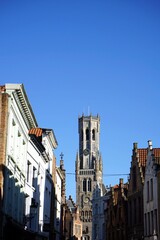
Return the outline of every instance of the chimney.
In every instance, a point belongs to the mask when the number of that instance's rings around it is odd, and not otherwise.
[[[152,141],[150,140],[148,140],[148,149],[152,150]]]
[[[137,149],[137,145],[139,145],[137,143],[133,143],[133,148],[136,149]]]
[[[137,154],[138,150],[138,143],[134,142],[133,145],[133,150],[132,151],[133,155]]]

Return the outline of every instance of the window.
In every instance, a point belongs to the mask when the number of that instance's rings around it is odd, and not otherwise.
[[[88,219],[88,211],[85,211],[85,218]]]
[[[89,179],[88,182],[88,191],[92,192],[91,191],[91,179]]]
[[[91,221],[92,218],[92,211],[89,211],[89,217]]]
[[[31,164],[28,160],[27,163],[27,182],[29,182],[30,174],[30,170]]]
[[[151,202],[153,199],[153,179],[151,179],[150,182],[150,195],[151,193],[150,198]]]
[[[145,212],[145,229],[144,227],[145,233],[145,237],[147,234],[147,216]]]
[[[35,189],[36,185],[36,169],[37,168],[33,167],[33,171],[32,180],[32,185]]]
[[[150,235],[150,213],[148,213],[148,235]]]
[[[154,234],[154,224],[153,211],[151,211],[151,234]]]
[[[93,129],[92,132],[92,140],[95,140],[95,129]]]
[[[86,179],[84,179],[83,182],[83,191],[87,192],[86,191]]]
[[[147,181],[147,202],[149,202],[149,181]]]
[[[157,216],[157,209],[154,210],[155,226],[155,231],[157,234],[158,229],[158,225]]]
[[[89,129],[87,127],[86,132],[86,139],[88,142],[89,138]]]

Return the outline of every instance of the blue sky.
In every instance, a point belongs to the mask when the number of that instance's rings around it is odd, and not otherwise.
[[[117,184],[122,176],[126,182],[128,176],[120,174],[129,174],[133,143],[137,142],[139,148],[147,147],[147,141],[151,139],[154,147],[160,147],[160,115],[159,110],[160,86],[160,1],[156,0],[91,0],[56,0],[36,1],[0,0],[0,84],[11,83],[23,83],[38,123],[40,127],[50,128],[54,130],[58,143],[58,147],[55,152],[57,159],[57,165],[59,165],[60,153],[64,152],[64,162],[66,170],[67,175],[66,192],[67,196],[71,195],[75,200],[75,160],[78,147],[78,116],[91,114],[95,115],[99,114],[101,119],[100,148],[103,160],[104,185]]]

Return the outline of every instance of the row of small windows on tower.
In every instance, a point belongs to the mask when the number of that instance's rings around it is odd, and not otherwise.
[[[80,217],[81,221],[86,222],[91,222],[92,220],[92,211],[82,211]],[[86,227],[86,233],[88,233],[88,227]]]
[[[83,179],[83,191],[85,192],[89,191],[87,192],[91,192],[91,179]]]
[[[86,217],[90,216],[88,217],[92,217],[92,211],[81,211],[81,216],[84,217],[84,216]]]
[[[78,173],[81,175],[94,175],[94,171],[92,170],[82,170]]]
[[[85,131],[85,140],[88,141],[90,140],[90,133],[88,127]],[[95,141],[95,129],[92,129],[92,140]],[[81,131],[81,141],[83,141],[84,140],[83,131],[82,129]]]

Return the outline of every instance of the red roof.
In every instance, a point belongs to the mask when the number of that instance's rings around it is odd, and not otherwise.
[[[153,152],[155,157],[160,157],[160,148],[153,148]]]
[[[142,149],[138,149],[139,158],[139,162],[140,162],[142,166],[146,166],[146,162],[147,154],[148,150],[147,152],[147,148],[140,148]]]

